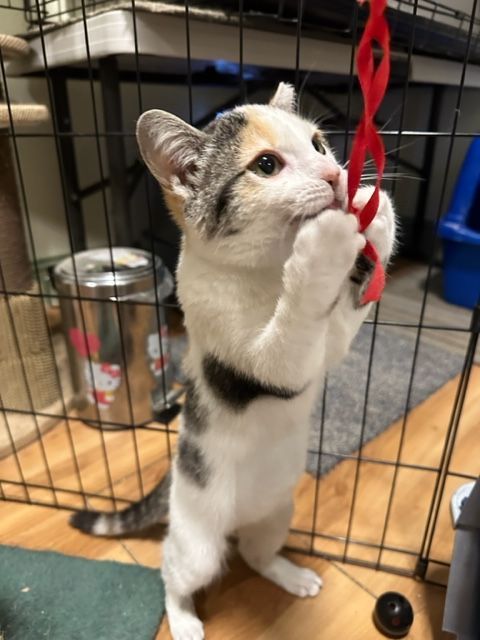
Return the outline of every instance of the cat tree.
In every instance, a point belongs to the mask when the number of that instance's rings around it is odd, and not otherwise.
[[[41,412],[50,414],[61,412],[60,391],[42,298],[38,297],[39,289],[34,277],[28,252],[19,195],[15,173],[14,157],[9,130],[14,131],[47,122],[49,118],[48,110],[44,105],[4,104],[3,88],[0,82],[0,409],[11,409],[0,413],[0,457],[5,455],[35,439],[55,422],[50,418],[35,417],[30,413]],[[3,60],[28,54],[28,43],[19,38],[0,34],[0,47]]]

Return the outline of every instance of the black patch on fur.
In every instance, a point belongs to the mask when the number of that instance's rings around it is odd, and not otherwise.
[[[208,238],[231,235],[239,231],[236,225],[235,206],[230,206],[234,184],[245,172],[245,168],[238,163],[239,136],[248,121],[244,113],[234,110],[218,117],[203,130],[209,135],[202,150],[200,163],[201,169],[197,190],[197,197],[193,200],[186,213],[194,219],[198,217],[203,219]]]
[[[242,170],[227,180],[220,191],[217,200],[215,213],[217,224],[220,224],[222,219],[228,212],[229,203],[232,196],[233,188],[240,177],[245,174],[245,170]],[[228,233],[231,234],[237,232],[233,229],[228,227]]]
[[[239,132],[247,123],[247,119],[244,113],[237,111],[228,111],[220,115],[208,124],[203,130],[206,133],[212,136],[217,144],[228,143],[238,136]]]
[[[95,511],[88,511],[84,510],[75,513],[71,516],[69,521],[71,525],[75,528],[87,533],[91,533],[94,525],[96,521],[101,514]]]
[[[350,280],[356,284],[362,286],[369,279],[373,272],[374,266],[374,262],[362,253],[357,256],[354,268],[350,276]]]
[[[178,452],[178,469],[192,481],[200,487],[205,488],[208,482],[209,472],[205,462],[204,457],[199,447],[189,438],[182,434],[179,441]]]
[[[208,411],[201,403],[197,389],[193,381],[187,380],[185,385],[186,389],[186,396],[184,406],[184,425],[187,430],[197,435],[202,433],[207,429]]]
[[[152,525],[160,523],[162,519],[167,516],[169,508],[169,498],[171,482],[171,474],[169,470],[151,492],[142,499],[123,510],[119,512],[80,511],[72,515],[70,519],[70,525],[87,533],[92,533],[98,518],[102,517],[106,519],[106,523],[109,528],[104,535],[119,535],[136,532]],[[120,524],[120,533],[116,528]]]
[[[363,296],[367,288],[373,274],[375,263],[369,258],[363,254],[359,254],[356,260],[354,268],[350,275],[350,280],[352,283],[352,293],[354,306],[358,308],[362,306],[362,302]]]
[[[301,391],[278,387],[264,383],[251,376],[239,371],[228,365],[221,362],[213,355],[207,355],[203,360],[203,371],[206,381],[219,400],[235,411],[240,411],[246,408],[251,402],[260,397],[270,396],[285,400],[291,399],[299,395]]]

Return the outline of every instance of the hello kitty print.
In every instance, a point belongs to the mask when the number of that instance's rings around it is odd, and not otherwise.
[[[106,362],[101,362],[99,354],[100,348],[100,339],[94,334],[89,333],[85,334],[77,328],[72,328],[69,332],[69,338],[72,345],[78,354],[85,359],[83,365],[83,373],[86,384],[86,396],[89,403],[97,406],[99,410],[104,410],[108,409],[115,399],[115,392],[119,387],[121,383],[121,367],[117,364]]]
[[[147,342],[147,353],[149,361],[150,370],[156,379],[161,377],[169,364],[169,344],[167,327],[164,324],[161,328],[160,335],[158,332],[148,335]]]
[[[87,398],[90,404],[97,404],[99,409],[108,409],[115,399],[115,390],[120,386],[121,380],[121,371],[120,366],[116,364],[91,362],[87,360],[85,363],[84,373],[87,384]]]

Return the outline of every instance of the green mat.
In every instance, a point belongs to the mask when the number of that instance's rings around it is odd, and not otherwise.
[[[135,565],[106,561],[96,561],[71,557],[48,551],[33,551],[7,546],[0,546],[0,640],[153,640],[164,612],[164,590],[159,571]]]

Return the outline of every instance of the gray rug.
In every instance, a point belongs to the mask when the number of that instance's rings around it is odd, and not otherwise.
[[[347,357],[336,371],[330,374],[327,385],[320,474],[325,474],[344,458],[334,454],[350,454],[360,449],[360,443],[369,358],[373,329],[373,325],[363,325]],[[375,437],[404,414],[414,351],[416,330],[412,330],[412,339],[401,336],[392,327],[377,326],[372,365],[363,444]],[[463,357],[421,341],[416,364],[410,403],[410,409],[419,404],[461,371]],[[312,426],[306,470],[315,475],[318,473],[318,455],[321,433],[323,392],[312,416]]]
[[[359,449],[364,408],[368,366],[373,327],[365,324],[354,341],[350,353],[338,369],[329,376],[327,388],[321,459],[319,468],[319,450],[321,432],[323,397],[321,393],[312,417],[312,425],[307,462],[307,472],[325,474],[343,459],[342,455],[353,453]],[[392,327],[378,326],[377,328],[370,383],[363,444],[382,432],[393,422],[404,414],[414,350],[416,330],[412,330],[411,339],[400,335]],[[463,361],[461,356],[420,340],[420,344],[410,401],[411,409],[427,398],[460,371]],[[186,338],[182,337],[171,340],[172,357],[177,381],[184,382],[181,370],[181,358],[187,344]]]

